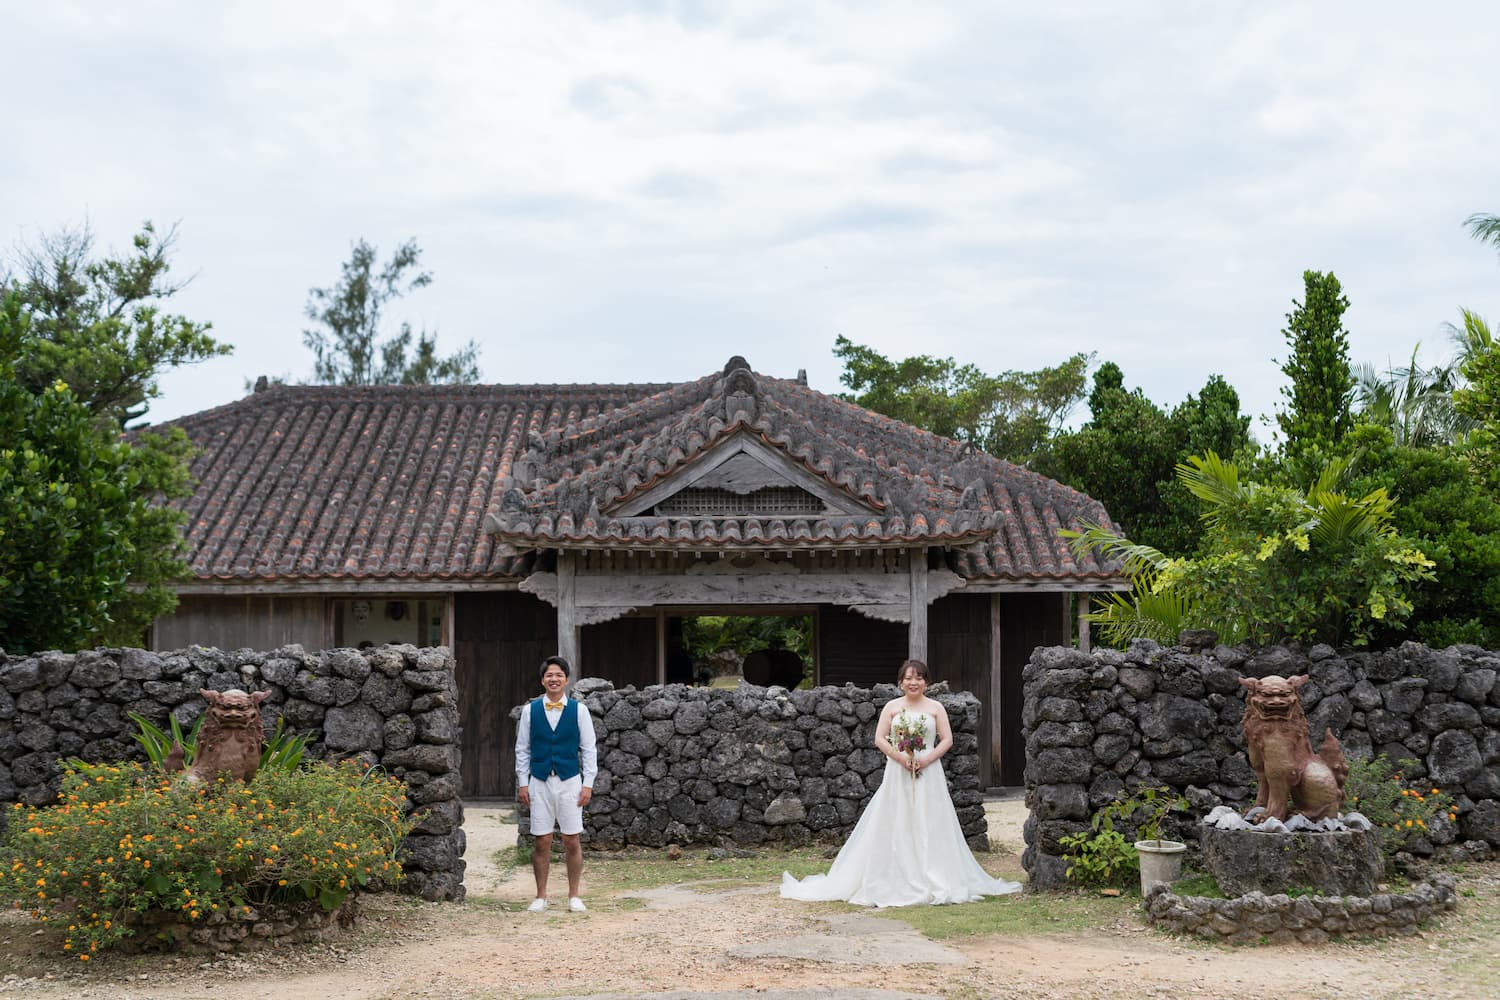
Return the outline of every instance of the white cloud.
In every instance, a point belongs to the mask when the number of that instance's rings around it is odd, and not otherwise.
[[[1277,405],[1279,331],[1306,268],[1334,269],[1354,303],[1348,317],[1356,360],[1402,359],[1462,305],[1498,314],[1496,258],[1459,228],[1468,212],[1496,210],[1492,150],[1500,147],[1489,48],[1500,22],[1491,5],[1257,4],[1228,7],[1092,4],[1006,11],[987,4],[436,4],[48,4],[9,11],[13,56],[0,69],[10,104],[6,138],[19,155],[0,159],[0,237],[24,238],[87,215],[105,243],[123,246],[140,220],[182,221],[179,268],[198,275],[178,306],[236,345],[235,357],[168,377],[156,420],[237,398],[246,377],[310,370],[299,336],[307,288],[331,284],[356,237],[386,249],[415,236],[437,281],[394,311],[439,331],[442,344],[479,340],[485,374],[500,381],[642,381],[697,377],[738,351],[772,374],[807,368],[815,386],[838,389],[832,339],[840,333],[892,355],[938,352],[994,370],[1051,365],[1079,349],[1116,361],[1155,400],[1172,404],[1222,371],[1252,411]]]

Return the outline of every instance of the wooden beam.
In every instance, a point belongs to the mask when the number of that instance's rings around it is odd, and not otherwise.
[[[352,580],[345,579],[230,582],[191,580],[173,584],[172,589],[181,595],[232,595],[357,594],[398,598],[420,593],[481,592],[514,592],[519,588],[520,578],[488,578],[481,580],[421,580],[389,579]]]
[[[666,614],[664,609],[658,608],[655,615],[656,625],[656,662],[657,684],[666,684]]]
[[[1002,609],[1002,597],[999,593],[990,595],[990,665],[989,694],[984,714],[987,720],[990,755],[990,785],[998,785],[1003,763],[1002,732],[1004,713]]]
[[[1081,594],[1078,601],[1077,617],[1078,649],[1084,653],[1091,653],[1091,639],[1090,628],[1091,624],[1087,617],[1090,611],[1091,600],[1089,594]]]
[[[576,607],[637,607],[697,605],[798,605],[831,604],[842,606],[895,604],[906,606],[911,599],[912,573],[894,574],[866,571],[842,572],[832,569],[823,572],[795,573],[763,572],[694,574],[635,573],[606,576],[574,574],[572,585]],[[923,606],[963,586],[963,580],[946,568],[928,572],[920,551],[911,557],[922,567]],[[558,601],[563,554],[559,555],[559,574],[537,572],[525,580],[520,589],[555,605]]]
[[[910,613],[908,633],[908,657],[927,662],[928,634],[928,569],[925,551],[913,550],[909,557],[909,595]]]
[[[578,638],[576,622],[576,589],[575,556],[572,552],[558,552],[557,565],[557,612],[558,654],[566,658],[573,665],[575,677],[581,676],[582,665],[578,655]]]

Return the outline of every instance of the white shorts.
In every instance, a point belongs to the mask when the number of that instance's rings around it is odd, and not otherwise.
[[[529,781],[530,813],[530,829],[533,836],[552,835],[555,826],[565,835],[581,834],[583,830],[583,808],[577,804],[582,787],[581,774],[565,780],[553,775],[544,780],[532,776]]]

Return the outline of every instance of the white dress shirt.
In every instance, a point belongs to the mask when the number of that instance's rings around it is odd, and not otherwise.
[[[577,701],[578,721],[580,737],[580,759],[582,787],[592,788],[597,773],[597,752],[595,732],[590,714],[585,704]],[[515,752],[517,783],[518,788],[526,787],[530,782],[532,702],[527,702],[520,714]],[[555,730],[560,720],[563,708],[545,709],[547,697],[543,696],[544,712],[549,725]],[[564,707],[568,699],[564,696]]]

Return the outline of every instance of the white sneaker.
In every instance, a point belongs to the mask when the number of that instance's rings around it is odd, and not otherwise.
[[[544,898],[535,898],[527,908],[528,912],[537,913],[545,912],[548,908],[548,901]]]
[[[580,897],[575,896],[569,898],[568,906],[570,911],[577,913],[586,912],[587,909],[583,901]]]

